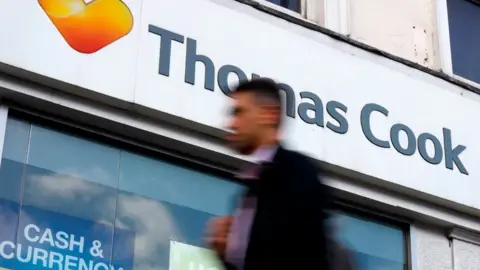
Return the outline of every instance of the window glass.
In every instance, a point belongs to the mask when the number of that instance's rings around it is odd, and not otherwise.
[[[27,147],[30,129],[30,124],[12,119],[8,119],[7,124],[4,144],[2,161],[0,169],[0,242],[14,243],[18,224],[18,220],[21,184],[22,173],[27,152]],[[0,256],[0,268],[13,269],[14,261]]]
[[[116,188],[118,184],[118,172],[120,157],[120,150],[79,138],[34,125],[32,130],[28,160],[29,165],[51,171],[62,175],[66,175]]]
[[[358,267],[358,269],[378,269],[401,270],[406,269],[405,255],[404,232],[398,228],[385,225],[372,221],[348,215],[344,213],[335,213],[331,221],[334,231],[335,238],[342,247],[350,251],[353,261]]]
[[[105,185],[108,174],[97,174],[95,179],[88,170],[86,156],[90,155],[90,166],[99,171],[108,171],[111,167],[106,155],[95,149],[104,147],[93,142],[57,132],[9,118],[7,126],[4,155],[1,170],[1,190],[10,187],[5,182],[10,182],[21,192],[17,200],[0,200],[0,219],[2,223],[0,231],[0,268],[16,269],[53,269],[82,268],[96,270],[117,270],[110,267],[114,234],[119,239],[127,238],[131,232],[115,231],[113,226],[116,201],[116,188]],[[128,262],[119,262],[120,267],[124,266],[128,269]],[[119,151],[117,150],[116,160],[118,173]],[[12,173],[12,164],[19,168]]]
[[[480,5],[475,4],[471,1],[465,0],[447,0],[451,54],[452,59],[453,73],[477,83],[480,83],[480,65],[478,64],[480,61],[480,50],[477,49],[480,47],[480,37],[475,30],[475,26],[480,25]]]
[[[269,2],[276,4],[294,11],[299,12],[300,10],[300,0],[266,0]]]
[[[204,247],[203,239],[205,223],[212,217],[232,213],[234,207],[232,197],[242,191],[242,187],[224,179],[183,166],[116,148],[70,134],[12,119],[8,120],[3,161],[0,171],[0,242],[1,255],[0,268],[14,269],[33,268],[103,270],[113,270],[190,269],[190,259],[202,263],[205,270],[219,263]],[[335,225],[337,242],[352,252],[353,258],[362,270],[379,269],[405,269],[403,232],[399,229],[338,212],[331,221]],[[194,269],[200,269],[198,265],[193,265]]]
[[[0,170],[0,199],[4,199],[15,202],[20,202],[21,179],[26,158],[28,141],[30,132],[30,126],[28,123],[19,121],[12,119],[8,119],[7,124],[4,143],[3,155]]]
[[[118,170],[120,155],[120,151],[91,141],[79,138],[34,125],[32,125],[31,136],[24,179],[24,204],[34,206],[64,214],[69,214],[78,217],[113,225],[114,221],[118,178]]]
[[[7,255],[0,258],[0,268],[14,269],[23,267],[64,269],[68,263],[70,268],[82,267],[93,270],[169,269],[172,243],[178,247],[183,245],[202,251],[204,226],[212,216],[226,214],[232,211],[231,197],[241,191],[241,187],[228,181],[181,166],[111,147],[73,135],[11,119],[8,124],[4,160],[13,160],[19,168],[17,175],[7,172],[8,163],[2,164],[2,174],[1,191],[10,184],[19,194],[22,189],[22,199],[0,200],[0,218],[2,225],[0,232],[0,243],[7,243],[0,249]]]
[[[30,125],[29,123],[10,118],[7,120],[7,124],[5,138],[3,152],[3,158],[21,163],[25,163],[27,152],[27,147],[30,134]]]
[[[230,203],[230,198],[238,193],[240,186],[231,183],[227,181],[221,181],[216,177],[193,170],[157,160],[126,152],[122,152],[121,157],[119,188],[142,196],[169,203],[179,205],[215,215],[223,215],[231,212],[233,206]]]
[[[232,210],[231,197],[242,190],[240,186],[216,177],[172,164],[126,152],[122,152],[117,217],[116,226],[135,232],[135,269],[168,269],[172,253],[171,246],[171,241],[187,244],[196,247],[202,247],[205,225],[212,216],[229,214]]]

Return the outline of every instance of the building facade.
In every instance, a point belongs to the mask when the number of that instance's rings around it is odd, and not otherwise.
[[[480,149],[476,136],[480,129],[470,117],[479,111],[474,56],[466,58],[459,39],[470,39],[464,31],[457,31],[466,18],[458,15],[463,8],[474,13],[473,4],[462,0],[408,1],[387,5],[380,0],[350,1],[289,1],[179,0],[175,1],[121,0],[0,1],[0,147],[0,269],[33,269],[148,270],[219,269],[218,264],[203,244],[204,225],[210,217],[232,213],[231,197],[244,188],[231,177],[236,167],[250,160],[232,153],[222,142],[231,86],[239,80],[264,76],[281,82],[286,104],[285,142],[288,147],[308,154],[319,165],[319,173],[334,192],[335,200],[330,222],[336,240],[351,252],[360,270],[480,269],[480,170],[476,164]]]

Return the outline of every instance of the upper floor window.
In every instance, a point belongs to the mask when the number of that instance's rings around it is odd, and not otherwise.
[[[301,17],[316,24],[321,26],[328,27],[325,18],[326,9],[327,1],[325,0],[306,1],[298,0],[256,0],[260,3],[263,3],[268,6],[274,7],[276,6],[280,7],[277,10],[283,11],[288,14],[294,16]],[[336,18],[335,13],[329,17]]]
[[[344,35],[350,34],[348,25],[350,8],[350,0],[256,0],[260,3],[275,8],[279,11],[282,11],[287,14],[298,18],[302,18],[317,25],[324,27]]]
[[[480,50],[477,49],[480,47],[480,37],[475,30],[475,26],[480,24],[480,1],[476,0],[446,0],[446,9],[443,14],[439,14],[439,18],[440,46],[443,46],[442,59],[442,67],[445,72],[468,80],[475,83],[480,84]]]
[[[267,0],[267,1],[278,5],[296,12],[300,12],[301,11],[300,6],[300,0]]]

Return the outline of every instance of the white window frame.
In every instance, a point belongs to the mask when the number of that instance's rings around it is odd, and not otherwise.
[[[268,0],[256,0],[258,3],[297,18],[311,22],[317,23],[321,26],[344,35],[350,35],[350,22],[349,18],[350,12],[350,0],[324,0],[320,1],[312,0],[300,0],[301,9],[300,13],[287,9],[267,1]]]
[[[447,0],[437,0],[436,5],[438,40],[439,44],[438,45],[440,55],[441,71],[453,77],[453,71],[451,50],[450,43],[449,25],[448,16]]]
[[[461,228],[455,227],[449,233],[449,238],[452,239],[458,240],[478,246],[480,246],[480,235],[476,232],[471,232]]]
[[[450,33],[448,14],[447,0],[436,0],[437,29],[438,33],[438,45],[440,57],[441,69],[442,72],[456,79],[471,85],[475,87],[480,88],[480,84],[455,74],[454,75],[453,68],[453,61],[451,52]]]
[[[310,21],[312,21],[318,25],[323,26],[325,26],[326,15],[325,14],[325,8],[323,2],[324,1],[301,0],[300,5],[301,3],[301,15],[305,18]]]
[[[1,162],[3,155],[3,149],[6,131],[7,122],[8,116],[8,107],[4,106],[5,105],[0,104],[0,165],[1,167]]]
[[[293,11],[287,8],[282,7],[276,4],[269,2],[266,0],[257,0],[255,1],[263,5],[276,10],[284,13],[291,16],[301,19],[305,20],[307,18],[303,16],[304,14],[304,2],[305,0],[302,0],[300,1],[301,7],[300,13]]]
[[[407,242],[410,262],[410,270],[418,270],[419,268],[418,263],[417,252],[419,252],[417,246],[417,240],[418,242],[417,233],[417,229],[415,225],[414,224],[410,224],[409,233],[409,241]]]
[[[350,1],[352,0],[324,0],[325,18],[325,27],[333,31],[341,34],[346,36],[350,36],[351,32],[350,21],[350,6],[351,8]],[[312,0],[305,0],[310,1]]]

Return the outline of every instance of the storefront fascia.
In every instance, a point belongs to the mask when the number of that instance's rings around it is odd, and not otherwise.
[[[33,112],[50,113],[80,125],[87,124],[135,140],[203,157],[211,163],[230,170],[245,159],[234,155],[220,143],[228,101],[229,85],[240,79],[266,75],[282,82],[286,91],[287,117],[285,140],[290,147],[308,154],[331,173],[326,182],[351,200],[370,205],[376,202],[389,212],[398,213],[406,217],[431,219],[440,224],[477,230],[480,224],[475,217],[480,217],[480,201],[473,190],[480,190],[480,170],[475,166],[480,147],[478,126],[465,124],[466,117],[479,114],[478,97],[470,97],[466,90],[414,69],[334,40],[327,36],[290,24],[236,3],[220,4],[214,2],[187,0],[168,2],[147,0],[128,3],[135,22],[132,31],[126,36],[94,54],[82,54],[69,47],[37,6],[5,2],[0,5],[1,15],[0,34],[12,39],[0,45],[0,55],[3,70],[11,75],[1,75],[0,86],[5,106],[28,108]],[[30,23],[7,15],[26,8],[36,22],[34,30]],[[216,14],[205,21],[204,14]],[[14,33],[8,25],[16,25]]]

